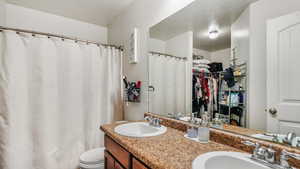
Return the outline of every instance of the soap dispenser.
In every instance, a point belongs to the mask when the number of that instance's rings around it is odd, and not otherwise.
[[[203,113],[203,114],[201,118],[202,118],[201,126],[198,129],[198,141],[201,143],[208,143],[209,141],[210,132],[209,127],[209,116],[207,112]]]
[[[219,114],[216,114],[214,119],[212,121],[211,126],[215,128],[223,129],[223,123],[222,119],[219,118]]]
[[[190,138],[197,138],[198,134],[198,128],[194,126],[192,126],[187,130],[187,136]],[[193,112],[191,115],[191,121],[190,119],[191,124],[195,125],[193,124],[195,124],[195,115]]]

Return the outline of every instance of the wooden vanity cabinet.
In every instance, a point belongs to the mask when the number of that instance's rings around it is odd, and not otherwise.
[[[126,169],[124,168],[116,161],[115,162],[115,167],[114,165],[115,168],[113,169]]]
[[[148,169],[150,168],[146,166],[137,159],[125,149],[108,136],[106,134],[104,141],[105,141],[104,145],[105,143],[105,169]]]
[[[138,159],[133,158],[132,161],[132,169],[149,169],[147,167],[137,160]]]
[[[106,151],[105,154],[105,169],[124,169],[126,168],[122,167],[122,165],[117,161]]]
[[[115,161],[113,157],[107,152],[106,151],[104,156],[105,158],[105,168],[108,169],[115,169]]]

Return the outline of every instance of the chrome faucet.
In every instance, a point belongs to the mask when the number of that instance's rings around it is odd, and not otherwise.
[[[266,149],[265,160],[270,163],[271,163],[271,164],[276,162],[275,155],[276,157],[276,151],[272,148],[271,144],[267,150]]]
[[[287,144],[292,146],[293,144],[293,140],[296,138],[296,134],[292,132],[289,132],[289,134],[288,132],[286,136],[283,140],[283,142]]]
[[[252,159],[259,160],[264,160],[270,163],[274,163],[275,161],[275,152],[276,154],[275,150],[272,149],[272,147],[266,148],[267,147],[263,147],[258,143],[254,143],[249,141],[246,141],[242,142],[242,143],[248,146],[250,146],[255,147],[255,148],[251,157]]]
[[[162,120],[158,118],[154,118],[153,122],[153,126],[156,127],[161,127],[161,124],[160,124]]]
[[[294,158],[295,159],[300,160],[300,155],[298,154],[292,153],[285,150],[284,149],[281,153],[280,158],[280,166],[284,168],[282,169],[292,169],[292,168],[289,164],[287,160],[290,158]]]
[[[270,146],[269,148],[263,147],[258,143],[254,143],[250,141],[243,141],[242,143],[248,146],[256,147],[255,148],[251,157],[252,160],[269,167],[273,169],[293,169],[289,164],[287,160],[288,160],[289,157],[294,158],[298,160],[300,160],[300,155],[298,154],[288,152],[285,150],[282,151],[280,156],[280,160],[278,161],[275,160],[276,151]]]
[[[149,125],[156,127],[161,127],[160,123],[161,123],[162,120],[161,119],[148,116],[147,115],[144,119],[149,122]]]

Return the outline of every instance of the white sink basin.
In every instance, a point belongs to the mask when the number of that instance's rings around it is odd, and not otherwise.
[[[258,163],[251,160],[250,158],[250,154],[234,152],[211,152],[199,156],[194,160],[192,165],[192,169],[270,169],[270,168]]]
[[[120,125],[115,128],[114,131],[119,134],[124,136],[133,137],[144,137],[157,136],[162,134],[166,132],[167,130],[168,129],[164,126],[158,127],[150,126],[148,123],[144,122],[135,122],[133,123],[129,123]]]

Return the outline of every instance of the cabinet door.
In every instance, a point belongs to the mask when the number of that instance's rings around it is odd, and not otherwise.
[[[133,168],[131,169],[148,169],[148,167],[147,167],[143,164],[134,158],[132,160],[132,166]]]
[[[115,164],[114,166],[115,161],[111,155],[109,153],[105,152],[105,169],[115,169]]]
[[[127,150],[122,147],[117,143],[109,137],[107,136],[105,136],[105,147],[108,152],[117,160],[127,169],[129,169],[130,154]]]

